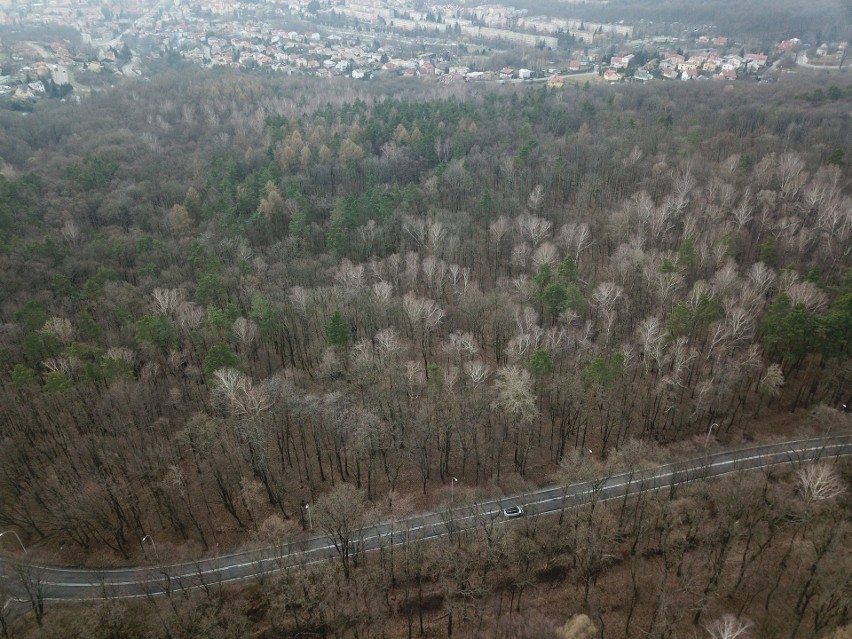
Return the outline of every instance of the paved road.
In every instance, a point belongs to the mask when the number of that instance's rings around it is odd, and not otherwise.
[[[671,464],[648,470],[617,474],[565,487],[556,486],[503,498],[493,499],[443,512],[425,513],[394,522],[385,522],[363,529],[359,541],[363,550],[372,550],[403,542],[444,536],[488,522],[508,524],[501,511],[507,505],[521,505],[528,517],[558,512],[587,502],[591,499],[606,500],[621,498],[647,490],[672,489],[677,485],[770,466],[781,466],[819,459],[852,455],[852,434],[832,437],[794,441],[715,453],[699,459]],[[325,561],[337,555],[336,550],[327,538],[321,536],[264,549],[236,553],[171,566],[104,569],[47,566],[25,563],[22,558],[7,555],[0,559],[0,578],[6,587],[20,602],[24,600],[23,580],[39,584],[45,600],[69,600],[143,597],[166,594],[187,589],[254,578],[290,567]],[[13,599],[8,605],[16,606]]]
[[[796,61],[796,65],[812,69],[831,71],[840,69],[840,65],[835,66],[829,65],[822,65],[809,63],[806,51],[801,51],[797,56]]]

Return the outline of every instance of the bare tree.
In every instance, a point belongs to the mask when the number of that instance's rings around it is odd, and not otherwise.
[[[399,352],[402,348],[399,336],[395,328],[392,327],[378,331],[375,336],[376,346],[379,352],[385,356],[392,356]]]
[[[552,223],[549,221],[534,215],[528,214],[522,214],[516,218],[515,222],[521,235],[529,240],[535,246],[541,243],[545,237],[549,236],[552,229]]]
[[[778,397],[781,393],[781,388],[784,383],[784,376],[780,365],[776,364],[771,364],[767,369],[765,374],[761,379],[758,387],[761,393],[769,397]]]
[[[533,252],[532,259],[533,266],[540,267],[546,263],[553,267],[557,265],[559,258],[557,251],[556,246],[550,242],[544,242]]]
[[[545,194],[543,184],[538,184],[531,191],[527,200],[527,207],[533,212],[539,211],[544,201]]]
[[[254,385],[251,379],[235,369],[229,368],[224,368],[214,371],[214,392],[224,398],[232,415],[241,416],[256,417],[270,408],[272,404],[270,397],[263,385]]]
[[[824,311],[828,306],[828,296],[811,282],[805,281],[801,281],[791,285],[786,289],[786,293],[789,298],[792,305],[802,304],[809,311],[818,313]]]
[[[606,336],[606,341],[608,342],[616,316],[616,304],[622,297],[624,293],[624,289],[613,282],[603,282],[596,287],[592,295],[592,301],[598,308],[604,321]]]
[[[756,262],[749,268],[748,277],[753,285],[761,294],[766,295],[772,287],[776,277],[774,271],[761,262]]]
[[[419,339],[424,370],[428,375],[427,357],[431,335],[445,316],[443,309],[433,300],[426,298],[419,298],[412,293],[407,293],[403,298],[403,308],[409,323],[412,339]]]
[[[558,238],[560,244],[567,250],[573,252],[575,264],[579,263],[580,254],[592,245],[592,241],[591,232],[588,224],[584,222],[580,223],[571,222],[562,226],[559,231]]]
[[[317,500],[315,510],[316,522],[336,549],[341,560],[345,578],[349,579],[352,566],[356,564],[359,555],[362,550],[363,526],[367,519],[367,509],[364,494],[348,483],[340,483],[328,493]]]
[[[232,328],[234,334],[240,341],[244,347],[250,346],[256,338],[258,327],[254,321],[243,317],[238,317],[234,322]]]
[[[489,232],[492,242],[498,247],[509,230],[511,225],[510,220],[503,215],[492,222],[489,226]]]
[[[152,291],[153,303],[153,307],[155,312],[162,315],[170,316],[175,312],[179,305],[184,299],[185,292],[181,289],[174,289],[156,288]]]
[[[801,492],[805,500],[809,503],[834,499],[845,492],[845,486],[835,470],[827,462],[819,462],[806,465],[799,469],[796,474]]]
[[[175,314],[177,322],[184,331],[193,331],[202,325],[207,318],[207,313],[205,309],[199,305],[193,302],[182,302],[177,306]]]
[[[795,153],[785,153],[778,158],[777,175],[780,185],[782,194],[789,199],[794,198],[806,181],[807,177],[804,172],[805,164],[803,160]]]
[[[374,298],[383,306],[388,304],[393,294],[393,286],[390,282],[381,281],[373,284],[372,291]]]
[[[712,639],[746,639],[748,636],[748,632],[752,625],[750,621],[742,619],[730,614],[726,614],[721,617],[706,625],[705,629]]]
[[[511,425],[515,446],[515,462],[517,470],[523,475],[525,471],[529,453],[532,443],[529,425],[535,418],[538,413],[535,396],[533,392],[532,379],[528,370],[514,366],[508,366],[500,369],[496,372],[494,385],[496,397],[492,405],[502,412]]]
[[[725,323],[727,331],[732,343],[736,345],[750,341],[754,334],[754,321],[751,315],[744,309],[740,307],[733,307],[726,312]]]
[[[16,564],[15,569],[19,582],[23,588],[25,593],[26,601],[30,606],[34,614],[38,627],[43,625],[45,602],[48,596],[44,572],[40,567],[29,564]]]
[[[60,342],[64,344],[69,344],[75,339],[77,332],[69,319],[62,317],[51,317],[45,323],[39,332],[43,334],[48,334],[53,336]]]
[[[488,365],[480,361],[469,361],[471,362],[466,362],[464,366],[465,372],[473,385],[475,389],[486,380],[490,371]]]
[[[737,228],[740,230],[750,222],[753,216],[753,204],[751,200],[751,196],[750,189],[747,187],[743,194],[739,204],[733,209],[732,213],[733,217],[737,224]]]
[[[659,318],[653,316],[647,318],[642,321],[637,329],[637,336],[642,347],[642,357],[645,371],[648,372],[652,359],[659,366],[662,360],[662,351],[664,340],[664,333],[662,324]]]
[[[82,235],[78,225],[71,219],[65,221],[60,231],[62,236],[70,245],[75,246],[80,242]]]
[[[439,249],[447,234],[446,228],[444,227],[443,223],[432,218],[428,219],[414,218],[407,215],[403,223],[403,228],[408,235],[413,238],[420,247],[435,252]]]

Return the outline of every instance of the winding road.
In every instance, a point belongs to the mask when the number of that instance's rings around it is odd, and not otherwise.
[[[842,60],[837,66],[829,65],[814,64],[809,62],[806,51],[801,51],[796,58],[796,65],[812,69],[828,71],[835,71],[840,69],[842,65]]]
[[[432,513],[425,513],[392,522],[384,522],[359,530],[355,542],[364,550],[373,550],[410,541],[445,536],[490,522],[506,526],[513,522],[501,514],[506,505],[522,505],[525,518],[555,513],[595,500],[601,501],[616,499],[646,491],[664,489],[674,490],[676,486],[745,471],[852,455],[852,434],[820,438],[792,441],[713,453],[700,458],[632,472],[614,474],[567,486],[556,486]],[[48,566],[26,561],[7,552],[0,559],[0,583],[11,598],[3,603],[4,608],[29,606],[27,586],[45,601],[148,597],[254,578],[292,567],[321,562],[337,556],[337,550],[327,537],[317,536],[302,541],[282,543],[273,547],[224,555],[183,564],[114,569]]]

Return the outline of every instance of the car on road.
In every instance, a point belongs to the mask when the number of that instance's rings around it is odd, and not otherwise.
[[[503,509],[503,515],[507,518],[518,518],[524,516],[524,511],[522,507],[514,505],[512,506],[508,506]]]

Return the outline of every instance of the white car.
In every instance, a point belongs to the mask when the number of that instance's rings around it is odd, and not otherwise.
[[[507,518],[518,518],[524,516],[524,509],[520,506],[508,506],[503,509],[503,515]]]

